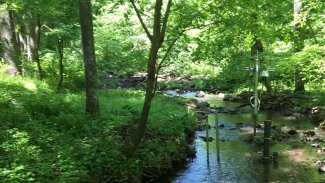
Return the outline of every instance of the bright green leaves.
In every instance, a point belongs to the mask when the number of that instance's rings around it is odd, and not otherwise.
[[[300,52],[296,54],[296,62],[302,66],[302,71],[305,79],[308,83],[308,81],[316,83],[324,84],[325,82],[325,46],[314,45],[312,46],[305,47],[305,49]]]
[[[104,71],[108,71],[117,75],[131,75],[137,71],[144,70],[147,55],[143,53],[147,51],[149,44],[148,40],[142,30],[141,26],[138,25],[137,17],[133,14],[131,7],[127,4],[120,4],[109,3],[104,6],[103,5],[100,11],[102,13],[98,15],[95,24],[95,37],[96,49],[98,57],[98,64],[100,69]]]

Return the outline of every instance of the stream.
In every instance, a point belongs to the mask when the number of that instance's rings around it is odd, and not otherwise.
[[[176,183],[213,183],[217,182],[224,183],[262,183],[275,182],[310,183],[325,182],[325,176],[318,173],[316,166],[311,166],[300,151],[293,150],[287,151],[282,151],[287,145],[287,141],[275,144],[271,148],[271,152],[278,152],[279,156],[278,161],[266,163],[262,161],[262,148],[246,141],[244,137],[252,133],[252,110],[250,105],[241,109],[240,113],[236,114],[218,114],[219,125],[223,123],[224,127],[219,128],[219,149],[220,155],[218,160],[216,144],[215,114],[209,114],[208,118],[208,122],[211,126],[207,133],[215,140],[207,143],[201,137],[206,136],[206,130],[196,132],[196,137],[193,144],[196,150],[196,158],[188,161],[185,167],[175,175],[165,177],[161,183],[165,183],[169,182]],[[265,120],[272,120],[272,124],[278,126],[294,126],[303,129],[313,128],[312,124],[306,123],[306,117],[293,118],[285,116],[279,112],[260,112],[258,116],[260,124]],[[221,107],[230,107],[238,106],[241,104],[222,101],[222,97],[214,95],[208,95],[203,98],[196,99],[209,102],[210,106]],[[182,97],[191,98],[195,98],[195,93],[192,92],[179,95]],[[174,90],[165,92],[170,95],[175,95]],[[258,129],[257,134],[262,135],[263,131]],[[287,140],[297,141],[297,137]],[[209,148],[207,152],[207,144]]]

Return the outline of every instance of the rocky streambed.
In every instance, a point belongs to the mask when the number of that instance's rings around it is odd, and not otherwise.
[[[256,138],[252,134],[253,130],[251,113],[252,111],[251,107],[242,103],[223,101],[223,95],[204,95],[204,97],[198,97],[196,92],[182,93],[173,90],[165,92],[170,95],[196,99],[187,105],[196,109],[198,113],[197,121],[199,129],[196,133],[196,137],[193,145],[196,150],[196,158],[191,160],[184,169],[175,176],[167,177],[164,182],[321,182],[325,181],[325,174],[323,174],[325,167],[325,133],[321,126],[316,128],[310,121],[310,116],[296,113],[289,115],[282,111],[261,111],[258,117],[259,121]],[[272,120],[271,150],[271,154],[276,155],[276,161],[265,163],[261,162],[262,156],[263,136],[264,120]],[[218,115],[219,126],[219,139],[216,140],[215,111]],[[220,142],[220,159],[218,160],[216,155],[217,149],[216,144],[217,140]],[[208,138],[206,135],[206,124],[208,124]]]

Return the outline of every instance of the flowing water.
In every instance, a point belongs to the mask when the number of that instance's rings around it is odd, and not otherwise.
[[[255,146],[251,143],[246,142],[243,137],[253,132],[251,125],[252,121],[251,110],[249,106],[237,114],[218,114],[218,118],[219,124],[223,124],[224,128],[219,128],[219,159],[217,153],[217,144],[215,140],[208,143],[204,141],[200,138],[206,136],[206,131],[197,131],[193,145],[197,149],[196,158],[189,162],[183,170],[179,172],[174,176],[165,178],[162,182],[185,183],[213,183],[217,182],[222,183],[260,183],[277,182],[308,183],[325,182],[325,176],[318,173],[316,166],[312,166],[305,161],[303,156],[300,151],[289,151],[290,153],[281,152],[281,148],[287,146],[284,142],[276,144],[271,147],[271,152],[275,151],[279,152],[279,158],[277,162],[272,162],[266,163],[262,161],[262,152],[261,148]],[[263,113],[261,112],[258,117],[260,122],[267,119],[272,120],[273,125],[299,126],[301,129],[313,127],[305,120],[309,120],[303,117],[299,118],[285,117],[278,113]],[[238,103],[223,102],[219,96],[208,96],[203,99],[209,102],[211,106],[223,107],[238,106]],[[210,114],[208,118],[208,123],[212,126],[208,131],[209,136],[216,139],[215,114]],[[187,93],[180,96],[190,98],[194,98],[195,93]],[[169,94],[174,95],[174,91],[168,91]],[[262,131],[258,131],[258,134],[262,135]],[[240,127],[237,123],[241,123]]]

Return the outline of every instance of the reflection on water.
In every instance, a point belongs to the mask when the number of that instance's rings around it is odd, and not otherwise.
[[[299,182],[303,183],[316,182],[320,182],[325,179],[318,173],[316,168],[302,164],[296,164],[288,160],[285,156],[280,154],[279,162],[264,163],[255,157],[257,153],[262,158],[262,152],[251,144],[243,141],[240,136],[244,133],[247,133],[247,129],[251,128],[252,118],[250,114],[218,114],[219,124],[224,124],[224,128],[220,128],[219,135],[220,143],[220,161],[218,161],[217,155],[216,140],[209,142],[209,151],[207,155],[207,143],[202,140],[199,136],[205,136],[206,131],[197,131],[194,143],[197,153],[197,158],[190,162],[183,171],[179,172],[177,176],[163,182],[184,183],[201,183],[205,182],[210,183],[258,183],[281,182],[290,182],[294,183]],[[292,125],[306,127],[306,123],[303,123],[305,119],[303,118],[292,121],[285,119],[282,115],[271,113],[261,113],[259,116],[259,121],[263,121],[267,119],[272,119],[273,124],[278,125],[285,124],[288,126]],[[209,98],[211,104],[217,106],[238,106],[238,104],[224,102],[217,98]],[[215,115],[209,115],[209,123],[214,127]],[[216,134],[215,128],[209,129],[209,136],[215,138]],[[235,123],[244,123],[241,130]],[[194,97],[193,93],[186,96]]]

